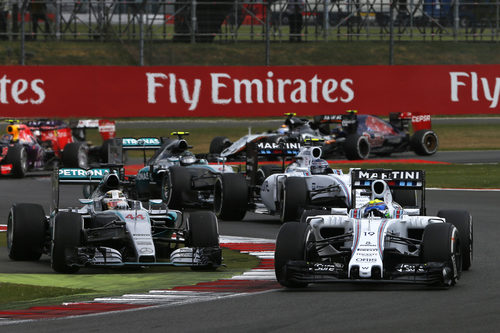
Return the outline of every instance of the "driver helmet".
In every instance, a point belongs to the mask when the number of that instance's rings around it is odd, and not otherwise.
[[[323,159],[316,159],[312,161],[311,164],[310,168],[311,174],[325,174],[327,169],[329,168],[329,165],[327,161]]]
[[[184,152],[182,156],[181,154],[180,160],[180,164],[183,166],[185,166],[193,164],[197,161],[196,157],[190,152]]]
[[[390,215],[388,206],[386,205],[384,201],[377,199],[370,201],[365,205],[364,210],[364,214],[363,212],[364,217],[367,217],[371,215],[373,216],[385,218],[391,218],[391,215]]]
[[[104,210],[118,210],[127,209],[128,207],[127,199],[126,198],[122,191],[118,190],[111,190],[106,192],[102,200],[102,205]]]

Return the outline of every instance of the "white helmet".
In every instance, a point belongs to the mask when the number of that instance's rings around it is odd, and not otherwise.
[[[127,200],[125,196],[122,191],[118,190],[111,190],[107,192],[106,192],[102,200],[103,210],[110,209],[115,209],[119,210],[128,208]]]

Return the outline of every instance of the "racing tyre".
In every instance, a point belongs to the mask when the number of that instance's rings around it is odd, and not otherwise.
[[[213,138],[210,144],[209,149],[209,153],[212,154],[220,154],[224,149],[228,147],[232,144],[231,142],[227,137],[223,136],[218,136]]]
[[[410,140],[410,146],[415,153],[419,155],[433,155],[437,151],[439,144],[438,138],[435,132],[431,130],[419,130],[413,134]]]
[[[99,158],[100,162],[104,163],[108,163],[109,157],[110,146],[113,144],[113,139],[107,139],[109,140],[105,140],[99,150]]]
[[[162,180],[162,189],[161,193],[162,199],[167,205],[171,209],[176,209],[178,210],[184,207],[185,203],[186,196],[188,192],[191,188],[191,176],[189,172],[185,167],[177,166],[172,166],[166,170]]]
[[[55,217],[51,254],[51,265],[54,270],[59,273],[76,273],[80,268],[70,262],[72,257],[76,257],[76,249],[82,242],[81,236],[82,224],[82,219],[80,214],[69,212],[59,212]]]
[[[458,230],[460,238],[460,243],[462,258],[462,270],[469,270],[472,264],[473,258],[473,222],[472,215],[468,211],[462,210],[440,210],[437,215],[440,217],[445,218],[447,222],[453,224]]]
[[[370,145],[367,138],[364,136],[355,133],[347,136],[346,140],[344,144],[344,150],[346,157],[350,160],[359,160],[368,159],[370,152]]]
[[[290,221],[294,221],[299,220],[303,210],[307,203],[307,197],[308,193],[307,186],[305,178],[297,177],[287,177],[285,180],[281,199],[280,214],[280,219],[282,223]]]
[[[245,178],[243,174],[235,173],[224,173],[219,175],[214,186],[214,211],[218,218],[225,220],[234,220],[239,221],[243,219],[246,213],[249,198],[248,191],[248,186]]]
[[[28,155],[25,147],[21,145],[15,145],[10,147],[7,154],[6,160],[12,164],[12,175],[17,178],[22,178],[26,175],[28,168]]]
[[[84,143],[80,142],[74,142],[66,145],[62,153],[62,162],[64,167],[73,168],[79,168],[88,169],[88,147]]]
[[[290,260],[305,261],[307,258],[306,253],[307,239],[310,232],[310,228],[306,223],[289,222],[282,225],[280,229],[276,240],[275,261],[275,272],[278,282],[283,286],[290,288],[299,288],[306,287],[309,283],[303,282],[291,281],[286,272],[286,265]]]
[[[41,257],[45,238],[45,214],[42,206],[37,204],[17,204],[13,205],[9,213],[7,224],[7,247],[9,257],[13,260],[27,260],[36,261]]]
[[[217,218],[213,212],[201,211],[203,212],[193,212],[189,213],[188,221],[189,237],[189,246],[197,248],[202,248],[219,247],[219,238]],[[215,261],[216,267],[211,263],[205,266],[192,266],[191,269],[196,271],[201,270],[215,270],[222,262],[222,254],[221,250],[217,255],[217,258],[211,257],[212,261]]]
[[[459,278],[462,270],[461,248],[460,245],[459,233],[456,227],[449,223],[433,223],[426,226],[424,230],[421,251],[422,259],[423,263],[433,262],[444,263],[446,266],[447,274],[443,274],[443,285],[448,286],[454,285]]]

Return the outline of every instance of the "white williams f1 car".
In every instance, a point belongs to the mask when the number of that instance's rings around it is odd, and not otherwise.
[[[176,266],[189,266],[195,269],[213,269],[220,266],[222,258],[219,243],[217,218],[210,212],[200,212],[184,213],[167,209],[160,200],[149,200],[149,209],[144,208],[141,202],[127,199],[122,191],[123,187],[117,174],[108,169],[95,169],[87,171],[82,169],[56,169],[53,176],[53,192],[51,214],[46,217],[42,205],[32,204],[16,204],[12,206],[8,219],[7,241],[9,257],[13,260],[38,260],[42,254],[50,254],[52,268],[59,273],[75,273],[83,266],[105,267],[175,265]],[[99,182],[98,186],[88,199],[80,199],[81,208],[59,209],[59,184],[86,184],[90,182]]]
[[[352,177],[353,192],[361,191],[370,196],[362,207],[350,209],[346,214],[309,216],[304,223],[290,222],[283,225],[277,237],[275,257],[275,271],[279,283],[287,287],[304,287],[311,283],[335,282],[342,281],[418,283],[432,285],[453,286],[460,277],[462,270],[468,270],[472,263],[472,218],[469,212],[461,210],[442,210],[435,216],[425,216],[424,195],[424,173],[419,171],[395,172],[384,170],[353,170]],[[416,207],[404,209],[392,199],[391,188],[408,191],[421,194]],[[409,181],[401,178],[414,179]]]

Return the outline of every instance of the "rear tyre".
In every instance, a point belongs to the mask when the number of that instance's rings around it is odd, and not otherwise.
[[[439,144],[438,138],[435,132],[431,130],[419,130],[413,134],[410,140],[410,147],[414,150],[416,154],[425,156],[432,155],[437,151]]]
[[[81,243],[82,218],[81,218],[80,214],[69,212],[58,212],[55,218],[52,246],[51,265],[54,270],[59,273],[76,273],[80,268],[71,262],[72,257],[76,257],[76,249]]]
[[[212,154],[220,154],[223,150],[231,145],[231,142],[227,137],[223,136],[218,136],[213,138],[210,144],[209,149],[209,153]]]
[[[469,270],[472,264],[473,258],[473,220],[471,215],[468,211],[462,210],[440,210],[437,215],[446,219],[446,222],[453,224],[458,230],[460,238],[460,243],[462,258],[462,270]]]
[[[424,229],[421,252],[423,263],[433,262],[444,263],[448,272],[443,278],[442,285],[449,286],[454,285],[459,278],[462,270],[462,260],[461,258],[459,234],[457,228],[450,223],[435,223],[427,225]]]
[[[347,136],[346,140],[344,144],[344,150],[346,157],[350,160],[359,160],[368,159],[370,152],[370,145],[367,138],[364,136],[355,133]]]
[[[162,186],[161,195],[162,199],[167,205],[170,209],[174,209],[179,210],[185,206],[185,197],[191,188],[191,176],[189,172],[186,168],[178,166],[173,166],[167,169],[162,179]]]
[[[26,260],[36,261],[41,257],[45,239],[45,214],[42,206],[37,204],[14,204],[10,210],[7,223],[7,248],[10,259],[19,261]]]
[[[225,220],[234,220],[239,221],[243,219],[246,213],[249,199],[248,190],[248,185],[243,174],[235,173],[222,173],[217,179],[214,186],[214,211],[218,218]]]
[[[64,167],[73,168],[79,168],[88,169],[88,148],[84,143],[80,142],[74,142],[66,145],[62,153],[62,162]]]
[[[26,175],[28,168],[28,155],[25,147],[17,144],[9,148],[6,159],[8,162],[12,164],[12,175],[17,178],[22,178]]]
[[[281,168],[275,165],[268,164],[270,165],[261,165],[257,171],[257,175],[256,184],[261,186],[265,179],[271,175],[276,172],[280,172]]]
[[[305,178],[297,177],[287,177],[284,183],[283,190],[280,213],[280,219],[282,223],[290,221],[294,221],[299,220],[303,210],[307,203],[307,192],[308,194],[307,186]]]
[[[306,242],[311,229],[306,223],[289,222],[282,225],[280,229],[276,240],[275,261],[275,272],[278,282],[283,286],[290,288],[299,288],[306,287],[309,283],[303,282],[291,281],[286,272],[286,264],[291,260],[306,260]]]
[[[217,219],[213,212],[203,211],[199,212],[193,212],[189,213],[188,221],[189,239],[188,245],[195,248],[202,248],[219,247],[219,236]],[[221,251],[216,258],[211,257],[215,264],[211,263],[205,266],[192,266],[191,270],[214,270],[221,264],[222,260]]]

